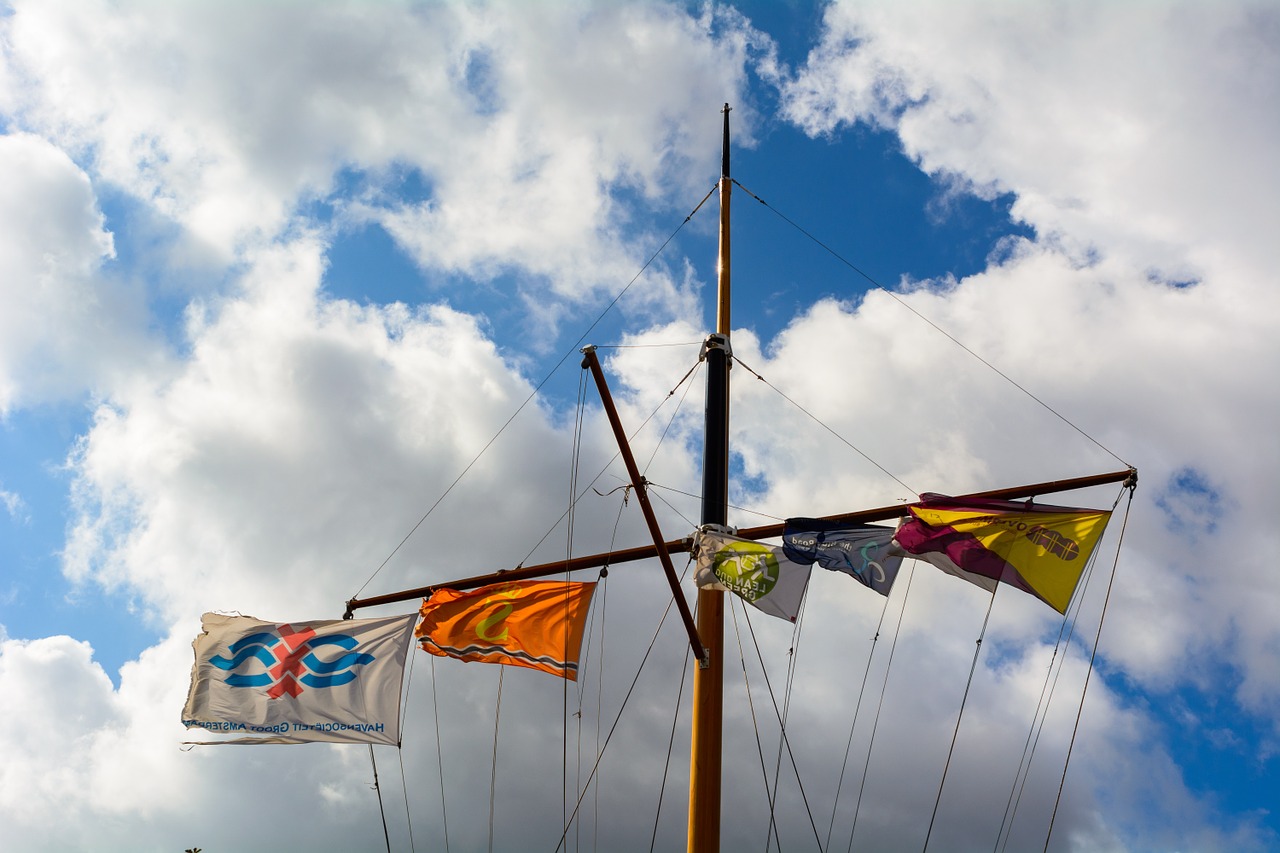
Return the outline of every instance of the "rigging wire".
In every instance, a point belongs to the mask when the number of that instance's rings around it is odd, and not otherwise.
[[[1129,498],[1123,519],[1112,570],[1102,608],[1077,712],[1076,718],[1064,763],[1063,770],[1043,849],[1047,852],[1063,791],[1069,763],[1078,731],[1087,692],[1091,678],[1111,593],[1113,588],[1119,557],[1136,488],[1136,482],[1127,482],[1126,486],[1129,490]]]
[[[762,781],[765,789],[766,797],[770,802],[770,808],[771,818],[769,826],[781,850],[781,842],[777,835],[777,823],[772,819],[773,813],[773,802],[769,784],[767,766],[764,755],[759,722],[755,711],[754,704],[746,662],[745,653],[742,646],[741,632],[737,620],[737,604],[736,597],[730,597],[730,610],[733,620],[734,631],[738,646],[739,656],[753,729],[755,737],[760,765]]]
[[[601,715],[604,693],[603,685],[605,670],[607,594],[608,567],[602,567],[598,576],[599,580],[598,592],[600,599],[600,638],[596,687],[596,702],[594,748],[596,759],[600,756]],[[600,783],[594,787],[593,810],[593,829],[592,850],[598,849]]]
[[[667,395],[628,437],[629,441],[638,435],[658,413],[666,403],[693,374],[696,366],[687,372],[677,385],[670,390]],[[615,453],[590,482],[579,493],[573,504],[581,500],[605,474],[621,454],[620,451]],[[556,519],[546,532],[529,551],[521,562],[521,565],[531,557],[556,528],[567,516],[568,510]]]
[[[807,409],[767,380],[760,374],[735,356],[732,356],[734,362],[738,364],[793,406],[882,472],[912,494],[918,494],[917,490],[913,489],[891,472],[845,438]]]
[[[743,614],[761,666],[766,685],[776,716],[781,727],[781,739],[784,745],[796,778],[798,788],[816,841],[821,845],[821,836],[817,828],[804,788],[801,776],[786,732],[784,718],[778,706],[776,696],[773,690],[764,661],[762,652],[749,615],[744,608]]]
[[[828,245],[750,190],[743,186],[736,179],[732,182],[781,219],[878,289],[886,294],[919,319],[946,337],[963,350],[1103,451],[1128,467],[1133,467],[1111,450],[1048,404],[906,302],[897,294],[880,283],[872,276],[845,258]]]
[[[640,676],[652,652],[662,628],[674,605],[674,600],[668,600],[667,604],[645,652],[606,737],[599,754],[588,776],[583,792],[579,796],[577,801],[555,849],[557,853],[564,847],[569,828],[575,818],[585,798],[586,789],[590,788],[599,768],[605,752],[618,726],[639,681]],[[686,576],[688,570],[686,565]]]
[[[387,853],[390,853],[391,849],[389,834],[380,786],[378,776],[375,757],[372,743],[369,743],[369,751],[373,774],[373,787],[377,795],[379,807],[386,844]]]
[[[679,710],[683,703],[683,692],[689,668],[689,662],[692,651],[691,645],[685,643],[684,660],[681,670],[681,678],[676,699],[676,710],[672,717],[672,722],[667,751],[654,819],[653,831],[651,836],[650,853],[656,849],[656,838],[660,822],[660,816],[674,748],[674,741],[677,725],[679,721]]]
[[[793,629],[791,645],[788,650],[788,665],[784,683],[784,693],[781,726],[784,732],[787,724],[797,662],[800,633],[806,609],[807,595],[802,601]],[[780,736],[775,762],[773,790],[770,799],[770,826],[775,824],[775,808],[776,798],[780,787],[781,763],[783,744]],[[766,833],[766,853],[771,849],[769,833]]]
[[[566,510],[566,532],[565,555],[566,562],[572,558],[576,516],[576,502],[573,497],[577,492],[578,473],[580,468],[581,444],[583,433],[586,391],[586,371],[579,371],[579,376],[570,459],[570,473],[568,487],[568,506]],[[568,727],[569,681],[566,677],[562,682],[562,822],[568,813]],[[578,776],[575,780],[575,786],[580,780],[581,750],[581,701],[577,717],[576,767]],[[564,620],[565,648],[568,648],[569,622]],[[569,581],[569,573],[565,572],[565,582]],[[566,602],[569,589],[566,584]]]
[[[851,828],[847,850],[851,853],[862,800],[869,769],[870,760],[873,751],[878,724],[883,706],[885,692],[900,631],[914,575],[914,569],[917,561],[912,558],[908,570],[907,584],[891,644],[871,732],[855,807],[853,823]]]
[[[935,821],[957,738],[976,668],[986,630],[1000,584],[997,582],[993,587],[979,637],[976,642],[975,649],[970,670],[956,722],[934,805],[922,852],[927,849]]]
[[[768,519],[777,522],[783,522],[784,518],[754,509],[730,503],[727,508],[737,511]],[[651,490],[663,490],[687,497],[696,499],[701,497],[695,494],[658,483],[649,480],[647,487]],[[697,527],[698,523],[690,522],[692,527]]]
[[[1048,711],[1064,668],[1079,620],[1079,614],[1091,583],[1098,554],[1096,549],[1091,555],[1085,568],[1083,586],[1073,599],[1061,626],[1036,709],[1011,790],[993,852],[1007,848],[1018,809],[1029,778],[1030,770],[1047,717]],[[1124,490],[1123,486],[1113,503],[1112,512],[1117,507]],[[1005,838],[1001,844],[1001,834]]]
[[[402,747],[397,746],[397,753],[399,757],[400,772],[406,813],[406,818],[410,844],[410,850],[415,852],[416,848],[414,840],[412,826],[412,821],[408,799],[407,781],[405,772],[403,752]]]
[[[359,588],[352,598],[357,598],[474,466],[564,364],[573,353],[577,352],[587,337],[640,278],[718,188],[718,183],[707,194],[649,257],[628,283],[613,298],[582,333],[511,415],[427,510]]]
[[[822,849],[829,849],[835,818],[838,808],[845,772],[847,767],[857,721],[868,680],[875,649],[889,604],[889,596],[885,596],[884,603],[868,653],[864,674],[853,714],[849,735],[833,802],[831,819],[825,843]]]
[[[431,655],[432,677],[432,692],[433,712],[435,723],[435,730],[440,788],[441,794],[441,813],[446,853],[450,850],[445,793],[445,787],[443,775],[443,760],[441,747],[440,726],[437,697],[435,663],[435,655]]]
[[[506,667],[500,665],[495,706],[495,715],[494,732],[489,801],[488,842],[488,853],[492,853],[493,849],[496,794],[496,776],[498,757],[498,741],[503,681],[503,677]]]
[[[408,789],[404,766],[403,743],[402,733],[396,745],[399,762],[407,824],[411,853],[416,850],[413,834],[411,813],[408,800]],[[401,717],[407,717],[408,703],[416,657],[411,651],[409,655],[408,670],[401,712]]]

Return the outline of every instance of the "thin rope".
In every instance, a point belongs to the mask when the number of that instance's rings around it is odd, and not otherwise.
[[[1016,788],[1017,796],[1012,801],[1012,809],[1006,804],[1007,831],[1002,844],[998,833],[996,844],[998,849],[1007,849],[1021,800],[1029,778],[1030,770],[1047,718],[1048,712],[1067,661],[1082,607],[1092,580],[1099,552],[1095,549],[1090,555],[1085,569],[1083,586],[1073,598],[1059,635],[1042,690],[1043,714],[1038,704],[1028,736],[1030,749],[1024,743],[1024,754],[1018,769],[1022,773],[1020,784],[1017,773],[1010,795],[1012,799]],[[1111,507],[1113,513],[1125,491],[1122,487]],[[1001,833],[1005,833],[1006,820],[1002,819]],[[1063,639],[1064,628],[1066,632],[1065,643]],[[1021,771],[1025,759],[1025,772]],[[1057,665],[1056,673],[1054,669],[1055,661]]]
[[[596,756],[600,756],[601,714],[604,693],[603,686],[605,670],[607,596],[607,584],[608,570],[607,566],[601,568],[599,575],[599,584],[597,591],[600,598],[600,637],[596,686],[596,703],[594,747]],[[592,824],[593,828],[592,849],[598,850],[599,812],[599,800],[601,784],[596,784],[594,790]]]
[[[825,843],[822,849],[829,849],[845,773],[847,768],[856,725],[868,680],[875,649],[889,604],[889,596],[885,596],[884,602],[867,657],[864,674],[853,714],[849,735],[833,802],[831,819]]]
[[[869,740],[852,823],[847,850],[851,852],[865,786],[869,771],[869,766],[883,706],[884,698],[898,639],[901,633],[901,626],[909,598],[909,593],[913,579],[916,562],[913,558],[909,563],[907,585],[904,592],[902,605],[894,631],[881,688],[880,694]]]
[[[772,390],[868,462],[912,494],[918,494],[917,490],[913,489],[891,472],[845,438],[807,409],[767,380],[763,376],[734,356],[733,360]]]
[[[946,337],[959,347],[1088,440],[1127,467],[1133,467],[1092,436],[1027,389],[907,303],[891,290],[881,284],[872,276],[849,261],[829,246],[734,179],[734,183],[780,218],[850,269],[862,277],[875,287],[888,295],[921,320]]]
[[[449,851],[449,836],[447,824],[447,813],[443,772],[443,759],[441,747],[440,726],[437,697],[435,663],[435,655],[431,655],[432,677],[432,698],[434,715],[439,777],[441,796],[441,811],[446,853]]]
[[[674,746],[674,741],[676,730],[679,720],[679,710],[683,704],[683,690],[686,683],[692,649],[691,645],[685,643],[684,660],[681,670],[681,678],[676,699],[676,709],[673,717],[666,756],[651,836],[650,853],[656,849],[656,838],[660,823],[660,816],[665,793],[665,788],[669,775]]]
[[[773,838],[778,841],[781,849],[780,837],[778,839],[776,822],[772,820],[772,796],[769,785],[767,765],[765,760],[759,722],[755,709],[741,636],[737,618],[737,608],[739,604],[733,596],[730,600],[730,612],[732,616],[735,636],[738,645],[740,661],[752,724],[756,742],[762,781],[765,789],[766,797],[771,803],[771,817],[770,826],[774,834]]]
[[[669,600],[666,606],[648,646],[607,735],[604,743],[588,777],[583,791],[580,795],[573,811],[565,825],[556,848],[556,853],[564,846],[569,828],[585,798],[586,790],[590,788],[599,768],[608,745],[620,722],[623,714],[636,687],[645,665],[655,645],[662,628],[674,604],[674,600]]]
[[[357,598],[474,466],[568,359],[579,350],[586,338],[640,278],[697,212],[714,191],[714,187],[655,250],[629,282],[613,298],[556,363],[526,398],[450,484],[361,586],[352,597]]]
[[[406,813],[406,819],[410,843],[410,851],[416,850],[413,834],[411,813],[409,807],[407,787],[407,782],[404,765],[403,749],[398,746],[397,753],[399,758],[400,772],[402,783],[402,788]]]
[[[784,518],[754,509],[730,503],[728,508],[736,511],[753,515],[773,521],[780,522],[785,520]],[[663,490],[691,498],[698,499],[702,496],[649,480],[646,485],[651,491],[656,490]],[[697,527],[699,525],[695,523],[691,526]]]
[[[1082,691],[1075,722],[1064,763],[1062,775],[1043,849],[1047,852],[1065,783],[1066,775],[1078,731],[1087,692],[1090,683],[1110,596],[1113,588],[1120,553],[1136,486],[1132,484],[1127,486],[1129,490],[1129,497],[1118,541],[1112,570],[1105,596],[1084,685]]]
[[[503,679],[506,666],[500,666],[495,707],[495,716],[493,749],[491,765],[491,777],[489,797],[488,846],[489,853],[493,850],[496,793],[496,774],[498,754],[498,741]]]
[[[586,392],[586,372],[580,370],[572,441],[571,446],[570,473],[568,488],[568,505],[565,516],[567,520],[566,529],[565,557],[566,563],[572,558],[576,516],[576,502],[573,498],[577,491],[578,473],[580,469],[581,442],[583,434]],[[567,678],[562,680],[562,822],[568,813],[568,750],[569,682]],[[575,785],[580,781],[581,753],[581,717],[580,708],[577,717],[577,731],[575,765],[576,772]],[[567,619],[563,621],[564,647],[568,648],[569,623]],[[565,588],[566,609],[570,589],[566,583]],[[566,571],[565,578],[567,583],[569,576]]]
[[[976,642],[974,655],[971,663],[971,667],[956,722],[934,805],[922,852],[927,849],[938,810],[959,730],[981,650],[981,646],[993,607],[994,602],[999,586],[998,581],[993,588],[979,636]]]
[[[680,381],[667,395],[668,400],[682,384],[686,387],[677,404],[675,409],[667,423],[641,473],[646,473],[656,457],[658,451],[664,442],[675,421],[684,405],[688,395],[694,387],[694,383],[688,381],[700,368],[703,363],[700,359],[685,375]]]
[[[389,834],[380,786],[378,780],[378,776],[374,754],[373,745],[369,743],[369,752],[371,761],[373,776],[373,787],[376,792],[386,845],[387,853],[390,853],[391,849]]]
[[[404,765],[404,760],[402,744],[403,740],[402,733],[396,745],[399,762],[406,818],[411,851],[416,850],[413,834],[411,813],[408,800],[408,789]],[[408,706],[408,697],[410,693],[416,655],[410,653],[408,671],[406,679],[405,694],[401,715],[407,718]]]
[[[685,383],[694,370],[690,370],[645,419],[627,438],[631,440],[640,433],[657,414],[678,389],[680,384]],[[574,504],[582,499],[608,471],[621,454],[618,450],[609,460],[589,483],[579,492]],[[529,551],[521,562],[527,561],[533,554],[567,516],[568,510],[556,519],[544,534]]]
[[[775,713],[781,727],[781,738],[784,745],[796,778],[797,784],[816,842],[821,846],[821,836],[816,825],[803,784],[799,770],[786,733],[785,725],[782,714],[778,706],[776,696],[772,688],[761,650],[749,615],[744,608],[744,617],[764,675],[765,681]]]
[[[700,347],[706,344],[704,340],[694,341],[663,343],[637,344],[603,344],[597,345],[597,349],[632,349],[655,348],[692,347]]]
[[[789,705],[794,683],[794,676],[798,659],[798,651],[801,628],[804,617],[806,599],[802,601],[793,629],[791,646],[788,650],[788,665],[784,683],[783,707],[781,725],[784,732],[789,718]],[[775,762],[774,784],[770,802],[770,821],[771,827],[775,822],[775,808],[776,798],[780,788],[781,763],[783,744],[780,736]],[[771,849],[770,834],[766,833],[766,853]]]

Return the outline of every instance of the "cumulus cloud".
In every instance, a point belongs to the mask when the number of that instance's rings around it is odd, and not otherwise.
[[[1163,280],[1193,281],[1209,273],[1230,276],[1233,287],[1252,288],[1274,261],[1273,241],[1265,233],[1270,194],[1280,176],[1264,142],[1280,131],[1280,117],[1261,106],[1275,101],[1280,58],[1273,47],[1280,20],[1266,3],[1132,5],[1118,10],[1091,2],[1058,8],[986,3],[841,4],[830,7],[823,41],[787,88],[789,115],[813,133],[827,132],[862,119],[895,129],[905,149],[928,173],[953,176],[978,193],[1015,192],[1014,213],[1078,258],[1097,250]]]
[[[3,403],[54,387],[31,379],[20,359],[51,350],[85,377],[87,325],[67,306],[97,286],[112,246],[89,178],[127,191],[227,261],[225,281],[187,306],[172,363],[110,384],[69,461],[75,488],[63,568],[78,583],[131,591],[163,640],[123,668],[116,689],[82,640],[0,638],[1,809],[23,849],[327,845],[357,850],[381,839],[366,753],[343,747],[178,750],[180,711],[200,610],[226,608],[281,621],[339,614],[346,598],[563,556],[645,539],[632,502],[615,533],[621,493],[585,499],[566,528],[575,427],[570,414],[528,400],[534,385],[476,317],[440,302],[362,306],[325,295],[326,235],[352,221],[379,221],[426,270],[487,282],[515,270],[528,305],[551,316],[636,269],[629,218],[715,169],[676,152],[715,152],[719,123],[695,118],[744,87],[750,61],[774,75],[768,44],[728,10],[687,15],[667,6],[344,5],[254,7],[18,3],[4,22],[3,109],[32,134],[0,136],[15,198],[55,198],[0,247],[6,269],[57,281],[57,298],[6,290]],[[1124,466],[908,311],[927,316],[1143,472],[1102,647],[1107,663],[1153,695],[1191,681],[1261,713],[1280,693],[1274,606],[1280,590],[1254,554],[1273,553],[1276,398],[1267,371],[1280,362],[1263,271],[1278,259],[1265,230],[1275,112],[1245,107],[1274,100],[1273,12],[1252,6],[1034,8],[832,5],[823,41],[784,85],[788,115],[815,135],[867,120],[895,131],[924,170],[980,195],[1008,191],[1036,237],[1005,244],[981,274],[811,305],[774,341],[735,332],[735,353],[770,384],[735,374],[735,463],[746,476],[732,500],[776,515],[825,513],[907,499],[918,489],[956,492]],[[420,659],[409,690],[402,792],[392,750],[380,753],[385,800],[404,795],[419,839],[443,840],[442,796],[456,849],[484,847],[488,785],[496,778],[503,847],[560,835],[558,716],[588,744],[611,724],[667,601],[660,576],[619,566],[610,572],[607,637],[590,648],[601,696],[567,695],[540,674],[506,673],[500,764],[489,766],[497,669]],[[920,565],[891,672],[882,637],[870,675],[889,686],[857,840],[887,849],[921,827],[942,763],[987,597]],[[1167,846],[1261,850],[1275,840],[1249,816],[1230,822],[1186,786],[1157,719],[1125,683],[1094,680],[1056,831],[1073,850]],[[753,622],[776,689],[792,660],[798,666],[789,727],[802,771],[827,781],[814,815],[827,815],[851,707],[862,667],[883,602],[834,575],[814,577],[804,638],[857,635],[846,645],[796,645],[787,624]],[[1002,592],[958,740],[954,779],[1010,778],[1050,661],[1054,622],[1039,603]],[[599,776],[601,848],[630,850],[648,838],[680,687],[656,675],[685,667],[683,635],[668,622]],[[696,358],[688,347],[609,352],[607,364],[627,424],[667,404],[636,440],[639,457],[651,454],[683,393],[667,394]],[[1033,839],[1046,826],[1067,746],[1089,640],[1072,647],[1013,839]],[[727,696],[729,800],[755,800],[777,744],[767,696],[752,692],[767,757],[761,761],[743,686]],[[939,813],[956,848],[994,843],[1008,788],[949,783]],[[647,471],[654,483],[696,492],[701,390],[691,392]],[[697,282],[673,263],[661,292],[660,322],[630,343],[687,343],[701,331],[669,319]],[[813,831],[783,759],[780,837],[807,846]],[[587,413],[578,493],[615,452],[597,412]],[[756,845],[770,823],[764,809],[734,816],[725,847]],[[686,806],[669,792],[657,846],[678,846]],[[679,719],[668,786],[684,789],[688,722]],[[667,535],[685,534],[697,507],[671,491]],[[1097,624],[1106,558],[1083,600],[1083,624]],[[446,786],[440,791],[433,729],[439,707]],[[316,223],[302,213],[312,201],[335,210],[335,222]],[[864,707],[854,745],[868,745],[871,707]],[[754,644],[739,612],[729,643]],[[1107,505],[1116,490],[1097,490],[1079,500]],[[397,192],[408,175],[424,197]],[[1231,187],[1231,204],[1205,187]]]
[[[708,105],[741,98],[747,54],[767,54],[772,46],[731,10],[709,8],[696,18],[661,4],[450,5],[282,4],[234,10],[207,4],[115,6],[23,3],[8,21],[9,109],[94,165],[103,178],[144,199],[182,224],[197,239],[226,254],[279,235],[305,202],[333,200],[349,219],[379,221],[427,269],[488,278],[514,270],[563,296],[581,295],[630,277],[641,259],[640,244],[619,233],[629,216],[615,196],[654,201],[674,187],[689,191],[689,174],[710,173],[718,122],[685,120]],[[425,201],[397,198],[406,175],[428,190]],[[335,196],[346,180],[361,188],[354,199]],[[687,170],[689,151],[707,159]]]
[[[31,405],[78,395],[88,388],[99,387],[110,375],[141,356],[145,350],[145,312],[136,289],[128,283],[103,277],[103,264],[114,256],[114,247],[88,176],[61,150],[40,137],[22,132],[0,136],[0,181],[6,189],[0,199],[0,220],[5,226],[0,234],[0,417],[19,405]]]

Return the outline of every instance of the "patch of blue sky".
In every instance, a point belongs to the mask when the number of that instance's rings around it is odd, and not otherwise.
[[[34,639],[63,633],[92,643],[96,658],[118,684],[118,668],[160,639],[157,631],[132,609],[128,592],[109,593],[75,586],[62,573],[61,550],[65,541],[70,474],[65,465],[67,450],[88,429],[90,412],[78,402],[19,409],[9,414],[0,426],[0,490],[14,499],[0,504],[0,564],[6,568],[0,586],[0,623],[12,639]]]
[[[179,354],[185,353],[189,344],[184,335],[186,309],[194,295],[219,292],[232,281],[232,276],[222,264],[199,262],[199,254],[184,251],[183,231],[177,223],[157,213],[155,207],[109,185],[99,185],[97,189],[99,206],[104,216],[104,228],[112,234],[115,257],[104,262],[101,273],[109,279],[117,279],[121,287],[129,288],[139,286],[145,291],[149,331],[158,335]]]
[[[370,222],[342,232],[335,237],[328,250],[328,266],[324,274],[323,289],[330,297],[349,300],[362,305],[384,305],[396,302],[416,305],[428,300],[425,278],[391,236],[378,224]]]
[[[1150,733],[1156,742],[1169,744],[1187,788],[1217,811],[1234,815],[1233,822],[1240,823],[1239,816],[1252,817],[1262,831],[1270,833],[1269,850],[1280,846],[1280,812],[1275,809],[1275,792],[1280,789],[1280,757],[1272,720],[1244,709],[1234,697],[1233,684],[1226,684],[1220,689],[1203,690],[1187,683],[1170,692],[1137,691],[1127,678],[1120,677],[1103,664],[1093,677],[1105,679],[1108,687],[1157,726],[1158,730]],[[1085,714],[1090,713],[1086,699]]]
[[[733,272],[736,303],[749,308],[744,322],[769,339],[817,295],[854,301],[874,286],[895,289],[901,280],[960,278],[985,270],[992,255],[1010,237],[1032,238],[1035,232],[1010,218],[1012,195],[987,200],[925,175],[902,153],[895,135],[862,127],[841,130],[839,145],[813,141],[790,126],[771,127],[758,148],[736,152],[731,172],[742,187],[762,199],[767,208],[739,189],[734,196]],[[780,158],[789,163],[784,181],[770,164]]]
[[[1166,513],[1165,525],[1168,529],[1193,541],[1204,535],[1213,535],[1231,500],[1212,484],[1208,474],[1186,465],[1172,473],[1155,501],[1156,506]]]
[[[493,115],[502,107],[497,93],[501,90],[500,82],[497,78],[491,52],[487,50],[470,50],[462,67],[461,80],[472,101],[474,111],[479,115]]]

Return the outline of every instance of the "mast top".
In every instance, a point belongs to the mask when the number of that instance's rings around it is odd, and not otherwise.
[[[730,139],[729,116],[731,108],[726,101],[722,110],[723,116],[722,174],[722,178],[730,178]]]

